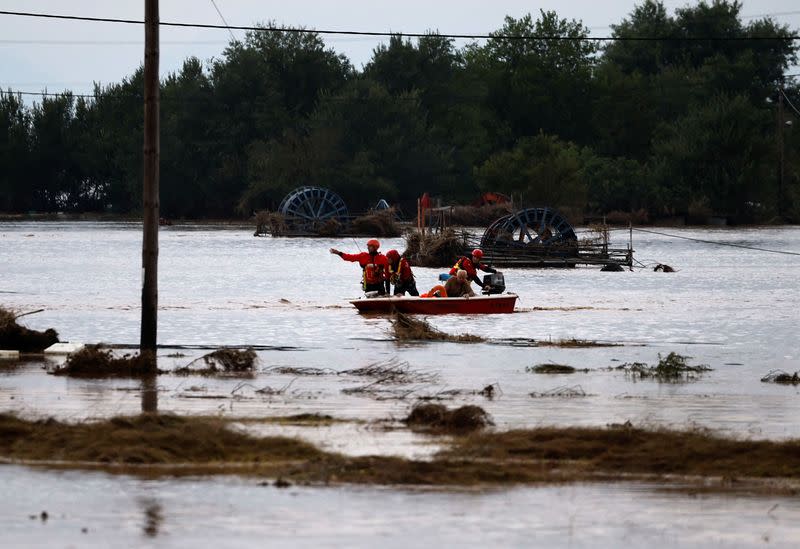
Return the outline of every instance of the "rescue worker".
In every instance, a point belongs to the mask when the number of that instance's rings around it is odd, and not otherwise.
[[[388,272],[389,282],[394,285],[394,295],[405,295],[406,291],[410,296],[419,296],[414,277],[408,261],[405,257],[400,256],[399,251],[392,249],[385,254],[388,261]]]
[[[475,248],[472,252],[470,257],[464,256],[460,257],[448,273],[452,276],[456,275],[459,269],[463,269],[467,272],[467,276],[470,281],[476,283],[484,289],[482,282],[478,276],[477,269],[490,273],[496,273],[497,270],[482,263],[483,254],[482,250]]]
[[[365,292],[376,292],[380,295],[385,295],[388,284],[388,262],[386,256],[378,252],[380,245],[379,240],[372,239],[367,242],[367,252],[362,252],[355,254],[350,254],[344,253],[333,248],[329,249],[331,254],[339,255],[343,260],[351,262],[358,262],[362,269],[362,287]]]
[[[467,271],[463,269],[459,269],[456,274],[446,281],[445,288],[446,297],[473,297],[476,295],[471,286],[468,276]]]

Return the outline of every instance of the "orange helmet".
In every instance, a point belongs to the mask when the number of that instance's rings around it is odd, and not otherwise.
[[[380,246],[380,242],[378,240],[374,239],[371,239],[366,242],[367,247],[372,246],[374,246],[377,250]]]
[[[481,249],[474,249],[472,252],[472,256],[473,256],[480,260],[483,256],[484,255]]]
[[[388,259],[393,262],[399,259],[400,255],[398,251],[393,249],[389,250],[386,254],[387,259]]]

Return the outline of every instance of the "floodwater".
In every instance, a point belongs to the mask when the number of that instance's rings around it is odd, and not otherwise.
[[[418,435],[381,427],[379,423],[403,417],[417,397],[436,398],[451,406],[472,403],[486,408],[500,429],[542,425],[605,425],[611,423],[677,427],[702,426],[732,436],[777,439],[800,437],[798,387],[761,383],[760,378],[774,370],[800,371],[797,337],[800,301],[796,274],[800,256],[754,251],[747,246],[800,253],[800,228],[694,229],[654,229],[672,235],[633,232],[634,258],[648,267],[617,273],[591,268],[547,270],[504,269],[508,290],[521,296],[512,315],[429,317],[429,322],[446,333],[484,335],[487,343],[396,343],[387,318],[360,316],[346,301],[360,295],[358,267],[328,253],[330,247],[354,252],[363,242],[343,239],[254,238],[250,226],[175,225],[160,231],[159,292],[159,367],[182,366],[220,345],[250,345],[259,348],[260,371],[252,380],[159,376],[158,406],[161,411],[253,417],[315,412],[360,421],[312,429],[248,424],[245,428],[302,436],[330,450],[354,454],[383,453],[424,458],[437,448]],[[668,546],[681,539],[701,545],[743,546],[780,543],[766,525],[776,526],[767,501],[719,497],[693,499],[654,492],[646,486],[579,486],[555,488],[524,488],[468,495],[369,489],[310,489],[263,492],[244,481],[212,480],[145,482],[93,474],[30,472],[21,476],[57,494],[85,481],[99,493],[114,485],[130,487],[131,495],[102,528],[141,512],[139,503],[151,488],[164,500],[165,531],[175,533],[164,545],[178,544],[214,527],[219,546],[234,540],[254,545],[263,539],[262,519],[280,532],[275,539],[289,543],[299,521],[335,506],[341,515],[326,516],[317,529],[297,538],[312,543],[324,539],[326,529],[346,521],[351,543],[373,545],[403,525],[416,531],[415,516],[433,543],[449,532],[462,541],[584,546],[629,544]],[[0,304],[21,311],[45,310],[19,319],[33,329],[57,328],[62,340],[135,346],[139,337],[141,277],[141,225],[133,223],[51,222],[0,223]],[[54,416],[68,421],[139,412],[140,399],[138,382],[75,380],[47,375],[40,360],[0,364],[0,408],[29,417]],[[613,367],[632,362],[654,364],[671,351],[690,357],[689,364],[708,364],[713,370],[688,383],[635,382]],[[381,387],[379,393],[352,391],[375,381],[339,372],[376,363],[401,365],[414,374],[410,382]],[[230,512],[230,521],[204,521],[209,501],[182,507],[176,503],[193,492],[212,493]],[[534,347],[525,341],[575,339],[620,344],[587,348]],[[525,369],[546,362],[590,370],[570,375],[537,375]],[[414,270],[421,290],[436,284],[439,268]],[[24,524],[20,539],[35,540],[40,528],[57,528],[54,521]],[[276,374],[276,368],[318,368],[323,375]],[[626,247],[628,230],[612,232],[612,247]],[[272,516],[288,502],[307,501],[284,517]],[[699,524],[709,533],[687,538],[686,524]],[[92,515],[92,490],[87,487],[85,507],[73,511]],[[246,511],[244,501],[262,500],[268,508]],[[403,249],[403,239],[387,239],[381,247]],[[677,273],[653,272],[655,263],[669,264]],[[496,389],[491,400],[477,393],[491,383]],[[798,508],[781,503],[778,508],[797,517]],[[7,480],[20,474],[5,466],[0,472]],[[370,508],[396,509],[375,517]],[[545,395],[565,391],[577,396],[569,398]],[[92,543],[91,536],[75,538],[78,545]],[[429,522],[436,508],[443,524]],[[247,531],[227,538],[239,525]],[[204,528],[191,527],[194,515]]]

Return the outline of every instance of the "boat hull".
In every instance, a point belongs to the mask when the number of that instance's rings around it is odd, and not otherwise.
[[[512,313],[518,296],[514,294],[504,294],[500,295],[478,296],[467,298],[440,298],[402,297],[364,298],[351,301],[360,313],[390,313],[395,311],[410,314],[423,314],[427,315],[448,314],[505,314]]]

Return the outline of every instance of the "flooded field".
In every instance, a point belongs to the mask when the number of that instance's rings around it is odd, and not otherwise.
[[[301,436],[327,450],[355,455],[382,454],[426,458],[439,448],[425,436],[392,427],[420,397],[453,406],[476,403],[488,411],[499,430],[548,425],[604,426],[615,423],[674,428],[705,427],[729,436],[773,439],[800,438],[798,386],[763,383],[759,380],[773,370],[800,371],[796,338],[800,300],[796,274],[800,258],[746,248],[800,251],[799,228],[664,229],[670,236],[634,231],[635,258],[648,267],[617,273],[588,268],[561,270],[504,269],[508,289],[520,296],[515,314],[427,318],[434,327],[448,333],[481,335],[485,343],[397,343],[388,318],[359,316],[346,300],[359,297],[359,268],[327,253],[331,247],[354,252],[365,244],[348,239],[253,238],[252,227],[175,226],[163,228],[160,234],[159,295],[159,368],[176,369],[221,345],[255,346],[259,357],[258,372],[247,379],[165,375],[158,377],[158,406],[160,411],[245,418],[317,413],[351,421],[316,426],[243,423],[242,428],[256,433]],[[468,493],[342,488],[266,489],[246,480],[206,479],[149,482],[94,473],[49,473],[3,466],[0,476],[39,487],[26,494],[28,509],[3,508],[4,526],[23,545],[41,535],[76,536],[76,544],[102,544],[100,531],[121,523],[126,545],[146,534],[147,501],[155,500],[164,526],[156,528],[158,545],[182,545],[196,537],[219,539],[218,545],[256,545],[270,524],[276,542],[319,542],[339,527],[347,545],[383,543],[401,528],[419,530],[431,542],[460,539],[467,545],[502,540],[525,545],[533,539],[542,545],[600,546],[693,544],[727,546],[790,545],[799,509],[794,500],[665,494],[648,485],[582,485]],[[141,273],[141,230],[136,223],[0,223],[0,305],[20,311],[45,310],[19,319],[32,329],[56,328],[62,340],[133,347],[138,341]],[[47,375],[45,360],[0,363],[0,409],[31,418],[52,417],[69,421],[139,412],[141,384],[132,380],[83,380]],[[672,351],[712,369],[677,384],[636,378],[617,367],[638,362],[653,365]],[[68,498],[78,484],[83,491],[77,507],[62,510],[70,520],[28,520],[27,515],[40,513],[41,497]],[[403,367],[410,376],[384,383],[351,372],[374,364]],[[125,494],[104,508],[108,518],[100,524],[83,523],[115,485]],[[414,269],[420,290],[435,285],[439,269]],[[531,370],[541,364],[567,365],[579,370],[570,374],[538,374]],[[572,339],[614,346],[561,347],[536,344]],[[214,505],[225,506],[231,519],[206,520]],[[297,532],[296,525],[324,515],[312,531]],[[627,231],[611,233],[615,246],[627,244]],[[403,239],[388,239],[381,249],[403,249]],[[670,264],[677,273],[653,272],[655,263]],[[735,245],[723,247],[689,238]],[[80,537],[83,526],[96,536]],[[382,508],[379,520],[370,511]]]

